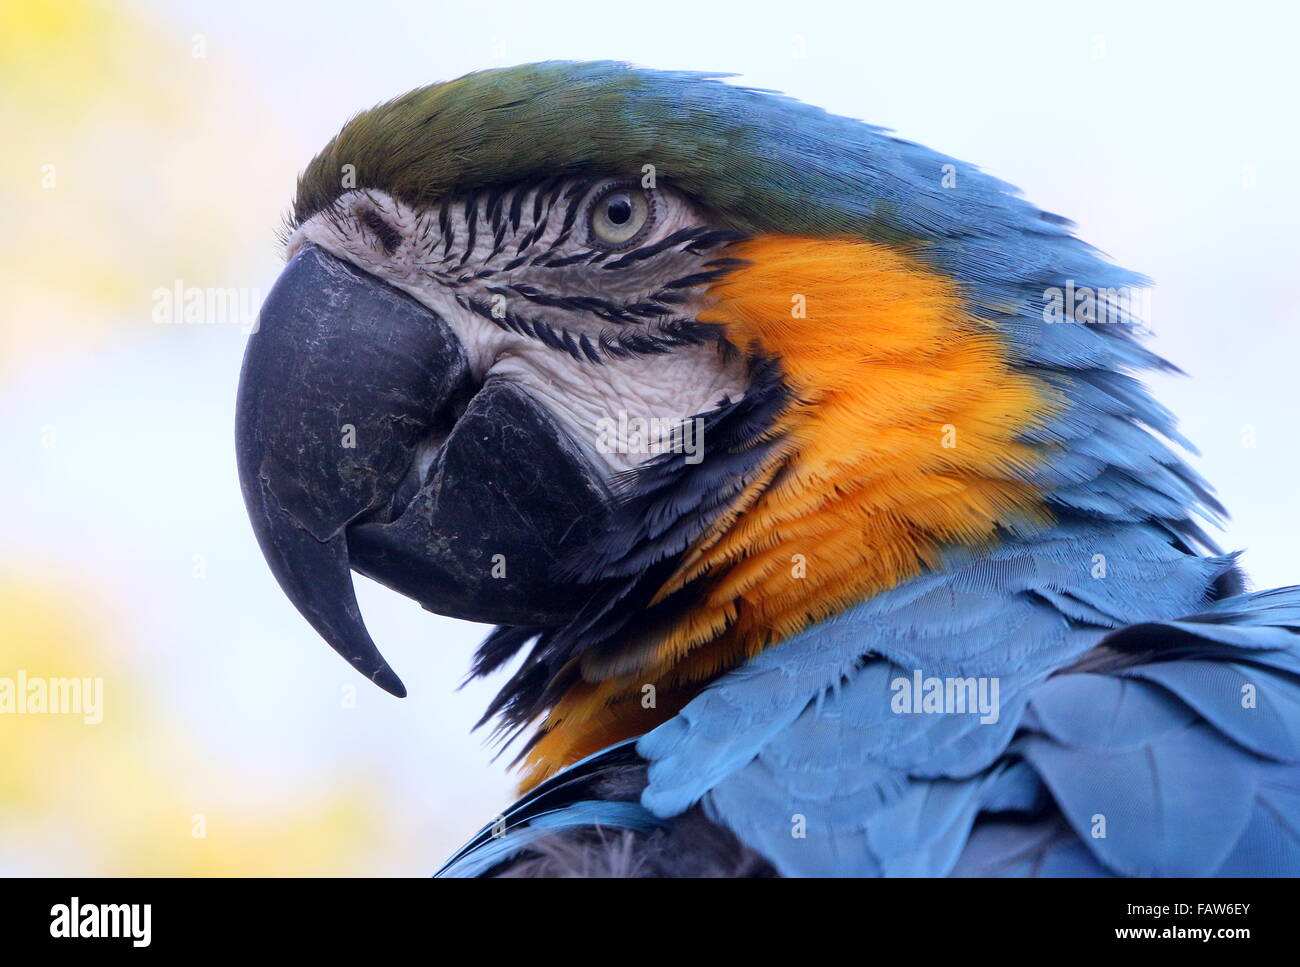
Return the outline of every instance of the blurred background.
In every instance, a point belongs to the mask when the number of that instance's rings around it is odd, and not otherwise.
[[[799,4],[429,3],[0,1],[0,425],[7,448],[0,484],[0,677],[102,679],[102,722],[71,715],[0,714],[0,874],[426,874],[509,801],[513,779],[471,728],[497,682],[458,687],[483,627],[433,616],[358,576],[365,620],[412,694],[398,702],[354,675],[316,636],[277,589],[247,526],[233,463],[233,400],[246,333],[280,266],[274,234],[291,200],[296,173],[352,113],[411,88],[483,68],[537,60],[615,58],[657,67],[717,70],[880,125],[980,165],[1022,188],[1036,204],[1075,219],[1083,238],[1156,281],[1149,312],[1157,349],[1191,375],[1156,385],[1203,453],[1197,463],[1235,515],[1222,542],[1241,549],[1258,588],[1299,582],[1297,363],[1300,358],[1300,187],[1295,8],[1284,4],[1074,4],[1068,12],[1035,3]],[[186,314],[190,291],[232,290],[226,304]]]

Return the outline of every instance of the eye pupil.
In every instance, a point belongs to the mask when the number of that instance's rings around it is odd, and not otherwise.
[[[592,202],[587,215],[588,233],[592,244],[598,247],[617,249],[635,244],[637,239],[643,237],[653,220],[653,201],[647,193],[622,184],[614,184],[597,188],[599,193]]]
[[[632,206],[630,200],[625,196],[617,196],[610,201],[607,210],[607,217],[612,224],[623,225],[632,217]]]

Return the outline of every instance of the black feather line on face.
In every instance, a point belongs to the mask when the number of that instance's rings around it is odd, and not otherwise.
[[[480,645],[470,678],[491,674],[533,641],[519,669],[499,692],[478,725],[497,717],[495,733],[509,740],[551,708],[578,679],[574,659],[593,649],[616,650],[634,624],[639,635],[649,628],[670,627],[696,604],[708,585],[708,578],[697,581],[651,606],[650,601],[674,572],[681,556],[757,477],[781,439],[771,432],[791,398],[777,360],[751,349],[749,390],[737,401],[722,401],[717,409],[703,415],[705,456],[699,464],[689,464],[682,453],[665,453],[617,480],[617,503],[611,528],[574,559],[557,564],[561,576],[592,587],[590,602],[571,621],[559,628],[501,626]]]
[[[566,353],[581,362],[603,363],[606,359],[668,354],[684,346],[718,343],[721,351],[726,351],[724,333],[719,325],[687,319],[680,319],[657,323],[652,329],[604,330],[597,336],[598,346],[593,344],[588,335],[553,325],[541,319],[512,311],[497,311],[486,301],[457,295],[457,302],[502,329],[538,340],[549,347]],[[595,308],[582,307],[604,318],[608,318]],[[488,290],[498,294],[504,291],[493,288]],[[571,309],[579,309],[577,305],[565,305]]]
[[[459,270],[473,253],[475,248],[477,230],[479,194],[475,192],[470,194],[465,206],[466,216],[466,229],[467,237],[463,252],[459,261],[455,267]]]
[[[447,260],[455,237],[454,228],[451,224],[449,211],[450,205],[449,200],[444,200],[439,207],[439,224],[440,232],[443,238],[443,260]]]

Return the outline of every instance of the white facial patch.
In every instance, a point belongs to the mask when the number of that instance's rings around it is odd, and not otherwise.
[[[632,469],[666,449],[685,453],[688,462],[699,462],[708,445],[699,416],[743,395],[748,385],[746,360],[724,343],[693,337],[695,316],[706,305],[704,291],[726,234],[711,227],[681,194],[666,188],[645,190],[649,217],[641,234],[625,246],[606,246],[591,224],[593,201],[608,193],[613,180],[583,181],[572,179],[456,198],[419,211],[376,189],[353,190],[303,223],[287,241],[286,259],[308,241],[406,292],[445,320],[463,345],[475,380],[510,379],[559,418],[576,440],[615,471]]]

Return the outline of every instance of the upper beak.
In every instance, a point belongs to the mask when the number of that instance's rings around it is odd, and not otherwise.
[[[363,674],[399,698],[406,689],[376,648],[360,616],[349,572],[353,567],[440,613],[479,621],[530,625],[557,622],[574,614],[594,589],[565,580],[554,565],[604,530],[611,502],[605,478],[574,438],[517,385],[493,378],[475,387],[461,343],[443,318],[402,292],[309,243],[296,252],[269,294],[246,351],[237,401],[236,442],[241,486],[258,541],[281,588],[322,637]]]
[[[360,615],[350,576],[345,528],[354,521],[387,505],[410,466],[420,441],[432,432],[437,415],[468,378],[467,360],[457,339],[440,319],[410,297],[308,243],[294,255],[269,294],[247,348],[239,385],[236,420],[237,457],[243,494],[259,544],[282,588],[312,626],[363,674],[394,695],[405,696],[405,687],[374,645]]]

